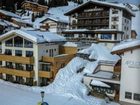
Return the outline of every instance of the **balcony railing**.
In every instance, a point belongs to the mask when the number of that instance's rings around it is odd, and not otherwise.
[[[26,57],[14,56],[10,55],[0,54],[0,61],[14,62],[16,63],[29,64],[33,64],[34,62],[34,58],[32,57]]]
[[[34,71],[30,71],[20,70],[13,69],[4,67],[0,67],[0,73],[8,74],[11,75],[24,77],[31,78],[33,78],[34,74]]]
[[[47,71],[39,70],[38,74],[40,78],[41,77],[48,78],[52,78],[53,76],[53,75],[52,71]]]

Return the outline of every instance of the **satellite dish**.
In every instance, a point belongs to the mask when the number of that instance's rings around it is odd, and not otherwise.
[[[40,105],[50,105],[46,102],[44,102]]]

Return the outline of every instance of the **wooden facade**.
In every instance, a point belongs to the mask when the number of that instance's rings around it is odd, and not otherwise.
[[[24,77],[31,78],[35,77],[34,76],[34,71],[30,71],[20,70],[13,69],[4,67],[0,67],[0,73],[8,74],[11,75]]]
[[[51,66],[50,75],[48,75],[48,73],[46,70],[46,76],[49,76],[50,77],[51,75],[51,71],[53,76],[52,78],[54,78],[59,69],[63,67],[68,64],[68,62],[76,55],[72,54],[66,55],[68,54],[64,55],[66,54],[54,57],[42,56],[42,62],[46,62],[50,63]],[[41,74],[40,75],[41,77]]]
[[[5,61],[18,63],[27,64],[34,64],[34,58],[32,57],[26,57],[18,56],[14,56],[10,55],[0,54],[0,61]]]
[[[24,3],[23,1],[22,8],[33,11],[33,12],[46,13],[47,13],[48,9],[48,7],[46,6],[40,5],[40,4],[28,1],[25,1]]]

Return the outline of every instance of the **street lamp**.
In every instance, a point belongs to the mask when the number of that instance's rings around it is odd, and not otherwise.
[[[42,104],[44,101],[44,96],[45,92],[43,91],[41,91],[41,92]]]

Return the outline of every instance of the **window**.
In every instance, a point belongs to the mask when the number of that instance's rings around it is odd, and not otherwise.
[[[20,50],[15,50],[15,56],[22,56],[22,51]]]
[[[50,71],[51,66],[49,65],[51,64],[42,64],[42,70],[46,71]]]
[[[112,14],[118,14],[118,10],[117,9],[113,9],[112,12]]]
[[[49,56],[52,57],[54,56],[53,49],[50,49],[49,52]]]
[[[12,62],[6,62],[6,67],[9,68],[13,68]]]
[[[125,98],[128,99],[132,99],[132,93],[130,92],[125,92]]]
[[[120,19],[117,17],[112,17],[112,21],[118,21]]]
[[[33,43],[30,41],[24,39],[24,47],[27,48],[33,48]]]
[[[140,94],[134,93],[134,100],[139,101],[140,101]]]
[[[101,39],[111,39],[112,37],[112,35],[110,34],[101,34]]]
[[[32,71],[33,69],[33,65],[27,64],[26,65],[26,70],[28,71]]]
[[[18,36],[14,38],[14,46],[17,47],[23,47],[23,38],[22,38]]]
[[[16,69],[19,70],[23,70],[23,67],[21,63],[16,63],[15,66]]]
[[[13,39],[8,39],[10,40],[5,41],[5,46],[12,47],[13,45]]]
[[[33,51],[26,51],[26,57],[33,57]]]
[[[5,52],[6,55],[12,55],[12,50],[8,49],[6,49]]]

